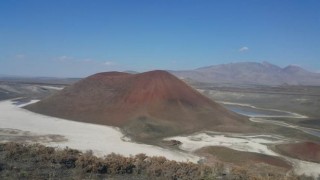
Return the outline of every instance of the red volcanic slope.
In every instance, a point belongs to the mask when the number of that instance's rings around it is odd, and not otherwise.
[[[312,142],[300,142],[302,143],[286,144],[281,144],[276,146],[277,150],[278,150],[285,155],[303,160],[320,163],[320,144],[319,144]]]
[[[148,129],[141,130],[141,134],[144,131],[156,132],[160,134],[165,134],[169,132],[188,132],[206,129],[210,130],[231,131],[241,132],[250,129],[246,124],[248,121],[246,117],[241,116],[229,111],[198,92],[174,76],[165,71],[156,70],[139,74],[131,74],[116,72],[111,72],[99,73],[88,77],[54,95],[34,104],[27,106],[26,109],[48,115],[79,121],[115,126],[132,129],[146,128],[144,124],[149,124]]]

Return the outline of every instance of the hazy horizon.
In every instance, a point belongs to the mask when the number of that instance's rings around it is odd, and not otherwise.
[[[82,77],[102,71],[146,71],[156,69],[184,70],[213,65],[240,62],[261,62],[266,61],[281,67],[293,64],[314,72],[320,72],[320,2],[315,0],[303,1],[295,0],[275,1],[277,0],[261,1],[250,0],[244,1],[177,1],[173,0],[153,1],[130,1],[126,0],[116,1],[78,1],[74,0],[66,1],[46,1],[36,0],[20,1],[11,0],[0,2],[0,74],[26,76],[65,77]]]
[[[201,68],[211,67],[212,66],[225,65],[237,63],[257,63],[262,64],[266,63],[270,64],[271,63],[266,61],[260,62],[246,61],[248,62],[234,62],[219,64],[213,64],[205,66],[193,68],[194,69],[178,69],[180,70],[172,69],[150,69],[142,71],[137,71],[128,69],[126,70],[114,70],[96,71],[90,74],[86,74],[81,76],[58,76],[60,75],[55,76],[37,75],[27,75],[21,74],[23,75],[15,74],[0,74],[0,77],[17,77],[36,78],[84,78],[88,76],[92,75],[96,73],[105,72],[109,72],[113,71],[120,72],[134,72],[141,73],[149,71],[157,70],[174,71],[186,71],[193,70]],[[294,66],[298,67],[303,68],[303,69],[313,73],[319,73],[320,75],[320,72],[313,71],[300,66],[301,65],[294,64],[290,64],[283,66],[279,66],[275,64],[271,64],[281,68],[285,68],[289,66]]]

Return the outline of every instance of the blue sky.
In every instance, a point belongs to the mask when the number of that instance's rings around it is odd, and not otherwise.
[[[5,0],[0,0],[0,74],[36,76],[48,76],[73,77],[86,76],[100,71],[127,70],[145,71],[155,69],[171,69],[175,70],[190,69],[217,64],[250,61],[258,62],[267,61],[282,67],[292,63],[313,71],[320,71],[320,1],[316,0],[154,0],[141,1],[137,0]]]

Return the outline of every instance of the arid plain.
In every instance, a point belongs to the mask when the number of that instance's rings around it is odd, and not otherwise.
[[[191,82],[186,81],[194,90],[215,101],[226,109],[239,114],[240,119],[247,117],[248,131],[233,131],[227,128],[219,131],[219,128],[200,128],[175,131],[169,130],[167,135],[162,128],[158,129],[157,124],[151,124],[146,128],[138,129],[143,136],[137,137],[131,136],[127,127],[136,128],[129,123],[128,127],[100,125],[101,123],[91,124],[87,122],[77,122],[34,113],[23,108],[27,105],[35,103],[42,99],[47,99],[60,92],[63,88],[71,87],[70,83],[56,83],[50,84],[23,82],[16,82],[2,81],[1,86],[1,98],[0,107],[3,112],[0,116],[1,128],[1,142],[11,141],[29,143],[40,143],[50,146],[62,148],[66,146],[84,151],[92,150],[95,155],[102,156],[114,152],[127,156],[142,153],[151,156],[164,156],[169,159],[179,161],[201,163],[207,164],[224,163],[226,168],[235,166],[244,167],[253,171],[262,173],[270,171],[284,174],[293,171],[297,174],[304,174],[315,177],[319,176],[319,156],[320,128],[316,123],[319,116],[317,109],[320,99],[320,88],[307,86],[279,86],[275,87],[257,86],[241,86]],[[245,164],[240,158],[246,158]],[[168,79],[166,73],[164,79]],[[150,101],[155,100],[152,96]],[[142,82],[141,87],[146,82]]]

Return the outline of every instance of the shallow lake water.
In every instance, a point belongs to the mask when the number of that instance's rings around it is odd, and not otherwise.
[[[224,107],[228,108],[227,109],[232,111],[246,116],[251,117],[250,120],[255,122],[266,123],[274,124],[276,125],[283,126],[300,130],[308,134],[315,136],[320,137],[320,130],[316,129],[308,128],[286,123],[281,121],[271,120],[264,119],[264,117],[281,117],[300,118],[304,118],[304,116],[291,112],[269,109],[258,108],[250,105],[246,105],[231,103],[222,103]]]
[[[290,117],[294,116],[294,114],[289,112],[283,111],[274,110],[266,109],[256,108],[252,106],[247,106],[232,104],[224,104],[223,106],[230,110],[239,114],[245,115],[251,117]]]

